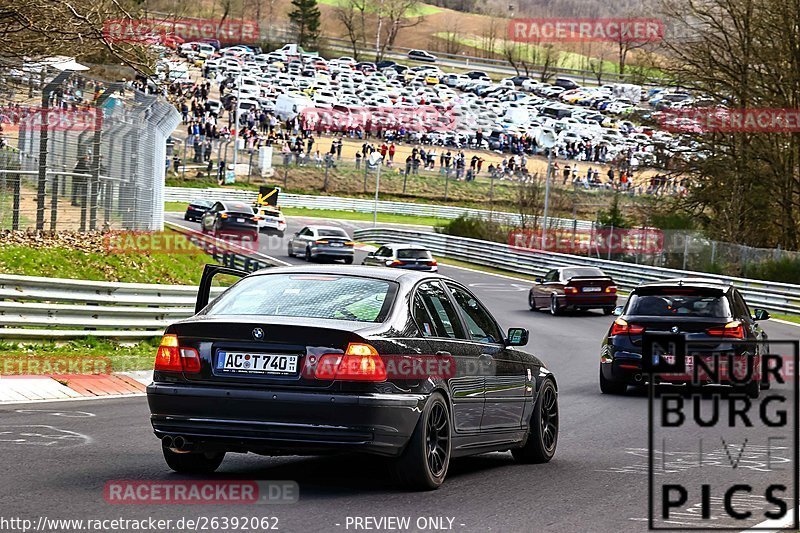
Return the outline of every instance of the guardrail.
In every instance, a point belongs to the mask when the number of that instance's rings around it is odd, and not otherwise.
[[[19,340],[50,339],[54,340],[84,337],[99,337],[135,341],[159,336],[170,322],[192,316],[198,288],[193,286],[108,282],[7,275],[0,275],[0,338]],[[211,293],[217,295],[223,289],[214,288]]]
[[[46,339],[57,340],[86,337],[98,337],[129,341],[138,341],[160,336],[167,325],[174,321],[192,316],[198,289],[194,286],[108,282],[7,275],[0,276],[0,338],[26,341]],[[220,263],[250,272],[271,266],[281,266],[289,264],[266,255],[237,248],[236,244],[220,240],[174,223],[167,223],[169,227],[186,235]],[[212,296],[219,294],[223,289],[215,286],[212,290]]]
[[[622,290],[629,290],[644,282],[680,277],[697,277],[735,284],[742,292],[750,305],[785,314],[800,314],[800,285],[795,285],[649,266],[544,251],[523,249],[505,244],[434,233],[395,229],[376,228],[372,229],[359,229],[354,232],[355,239],[364,242],[383,244],[391,242],[420,244],[425,246],[433,253],[440,256],[530,275],[541,275],[553,268],[569,266],[592,266],[600,268],[613,277]]]
[[[390,201],[378,201],[378,212],[382,213],[451,219],[464,215],[495,220],[504,224],[516,226],[521,225],[521,216],[517,213],[466,208],[451,206]],[[278,201],[282,207],[291,207],[326,210],[372,213],[375,207],[374,200],[328,196],[305,195],[281,193]],[[201,199],[222,200],[237,200],[254,203],[258,195],[256,191],[220,188],[203,188],[165,187],[165,201],[178,202],[188,202]],[[548,226],[568,229],[591,230],[593,225],[592,221],[557,218],[550,217]]]

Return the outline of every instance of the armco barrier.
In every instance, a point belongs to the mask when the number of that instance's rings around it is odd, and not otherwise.
[[[553,268],[568,266],[594,266],[600,268],[613,277],[622,289],[629,290],[644,282],[680,277],[689,277],[711,279],[734,284],[741,290],[750,305],[785,314],[800,314],[800,285],[786,284],[633,264],[551,252],[521,249],[505,244],[433,233],[407,230],[378,228],[356,230],[353,235],[358,241],[379,244],[391,243],[415,243],[425,246],[435,255],[497,268],[508,271],[533,275],[541,275]]]
[[[46,339],[54,340],[87,337],[98,337],[135,341],[160,336],[165,326],[174,321],[192,316],[198,289],[194,286],[107,282],[20,276],[0,274],[0,338],[24,341]],[[203,235],[201,242],[214,259],[226,265],[248,271],[253,271],[270,266],[281,266],[287,263],[260,253],[238,253],[229,245],[214,247],[214,237]],[[191,236],[200,232],[170,223],[171,228]],[[212,296],[220,293],[222,288],[212,288]]]
[[[378,212],[382,213],[451,219],[464,215],[486,219],[491,218],[499,222],[510,225],[521,225],[520,215],[516,213],[483,210],[440,205],[385,201],[378,201]],[[373,213],[375,206],[374,200],[328,196],[301,195],[280,193],[279,202],[282,207],[293,207],[314,209]],[[178,202],[188,202],[201,199],[222,200],[238,200],[254,203],[257,198],[257,192],[253,191],[219,188],[199,188],[165,187],[165,201]],[[577,230],[589,230],[593,227],[591,221],[556,218],[550,218],[548,226],[571,229],[575,226]]]

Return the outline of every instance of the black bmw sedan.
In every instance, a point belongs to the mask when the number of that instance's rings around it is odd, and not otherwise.
[[[652,379],[660,383],[683,384],[711,384],[734,385],[751,397],[758,397],[761,389],[769,388],[769,381],[762,382],[762,359],[767,351],[767,335],[758,323],[769,318],[769,312],[757,308],[752,312],[737,288],[712,279],[684,278],[671,279],[643,284],[633,290],[625,306],[616,310],[618,317],[612,324],[602,343],[599,380],[601,392],[605,394],[623,394],[629,385],[642,385]],[[682,337],[686,343],[685,366],[680,371],[658,372],[648,373],[643,362],[644,335],[656,336],[673,335]],[[677,365],[675,353],[654,354],[654,364]],[[718,369],[718,375],[712,376],[704,368]],[[698,376],[703,377],[702,383],[697,383]],[[696,363],[699,358],[705,364]]]
[[[445,480],[450,458],[493,451],[509,450],[520,463],[545,463],[553,458],[558,440],[559,420],[556,380],[539,359],[516,348],[528,342],[528,331],[517,327],[503,333],[494,318],[468,289],[451,279],[432,273],[350,266],[270,268],[251,274],[209,264],[201,282],[195,316],[168,326],[157,353],[153,383],[146,389],[152,422],[168,466],[181,473],[207,473],[216,470],[227,452],[269,455],[308,455],[342,451],[356,451],[389,457],[400,484],[422,490],[437,488]],[[213,276],[222,273],[244,277],[208,304]]]

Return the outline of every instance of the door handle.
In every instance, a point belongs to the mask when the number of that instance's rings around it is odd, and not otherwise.
[[[478,360],[486,364],[490,364],[493,360],[493,356],[487,353],[483,353],[479,356]]]
[[[446,357],[452,355],[450,352],[446,351],[437,351],[435,355],[438,356]]]

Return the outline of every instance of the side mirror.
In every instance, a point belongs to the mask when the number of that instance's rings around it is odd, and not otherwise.
[[[542,284],[544,282],[543,278],[538,277],[534,279],[535,283],[540,284]]]
[[[621,306],[615,307],[613,314],[615,316],[621,316],[623,312],[623,307]]]
[[[524,328],[509,328],[506,343],[507,346],[523,346],[527,344],[529,340],[529,331]]]
[[[758,321],[762,321],[767,320],[771,318],[771,316],[767,310],[761,309],[758,308],[754,310],[754,320]]]

